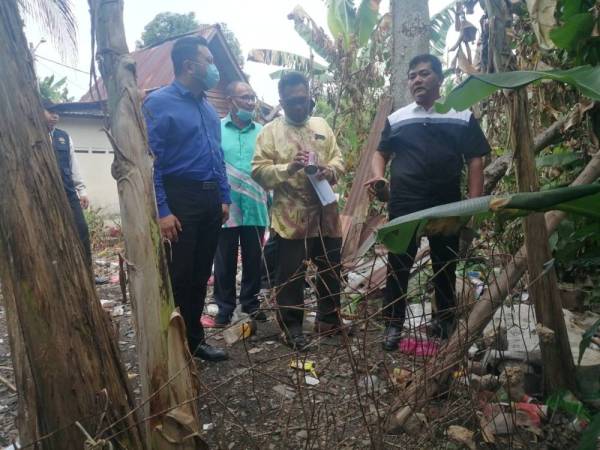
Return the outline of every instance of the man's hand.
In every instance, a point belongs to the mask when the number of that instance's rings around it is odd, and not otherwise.
[[[289,163],[287,169],[289,174],[293,174],[297,172],[305,167],[308,161],[308,151],[302,150],[304,149],[299,149],[293,159],[291,163]]]
[[[224,224],[229,218],[229,204],[222,204],[222,224]]]
[[[323,166],[319,166],[319,169],[316,175],[316,177],[319,181],[325,179],[332,185],[336,184],[335,174],[333,170],[331,168]]]
[[[178,233],[182,230],[182,226],[177,217],[172,214],[159,219],[159,224],[162,235],[164,239],[175,242],[178,240]]]
[[[82,208],[83,209],[87,209],[89,206],[89,200],[88,196],[84,195],[80,195],[79,197],[79,201]]]
[[[389,185],[387,181],[384,177],[374,177],[365,182],[363,186],[368,188],[369,199],[372,200],[375,198],[383,202],[387,202],[389,199]],[[376,189],[376,186],[381,184],[382,182],[384,186],[383,190]]]

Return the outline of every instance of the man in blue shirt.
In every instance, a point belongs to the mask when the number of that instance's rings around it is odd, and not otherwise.
[[[147,124],[149,144],[155,156],[154,167],[154,180],[160,227],[163,238],[170,243],[169,256],[169,269],[175,302],[180,309],[186,324],[188,344],[194,355],[205,360],[216,361],[227,359],[225,351],[206,344],[200,319],[204,306],[205,297],[221,225],[229,218],[230,190],[227,180],[221,142],[219,117],[207,100],[205,92],[216,86],[219,81],[219,74],[205,40],[196,36],[188,36],[177,40],[173,45],[171,56],[175,77],[173,83],[150,94],[145,101],[143,109]]]
[[[222,146],[224,153],[232,200],[229,219],[224,225],[220,233],[215,260],[215,299],[220,309],[215,322],[217,326],[225,326],[229,324],[236,305],[236,280],[238,253],[240,246],[242,254],[242,276],[239,300],[243,311],[259,321],[266,321],[266,314],[259,310],[259,301],[257,297],[260,290],[261,279],[262,241],[265,229],[268,224],[267,199],[265,191],[251,177],[251,165],[254,154],[256,139],[263,126],[253,121],[256,99],[254,92],[248,84],[240,81],[234,81],[226,88],[230,112],[221,122]]]

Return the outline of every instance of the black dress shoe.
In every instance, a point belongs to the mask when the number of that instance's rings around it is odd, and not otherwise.
[[[106,277],[100,276],[95,276],[94,279],[95,285],[103,285],[108,283],[109,281],[110,280]]]
[[[447,319],[445,320],[433,320],[427,329],[427,334],[431,337],[435,337],[439,338],[443,340],[447,340],[453,332],[455,327],[455,320]]]
[[[267,321],[267,317],[265,313],[262,311],[257,309],[257,310],[254,311],[248,314],[254,320],[261,322],[265,322]]]
[[[204,343],[197,346],[194,352],[194,356],[203,360],[214,362],[226,360],[229,358],[228,354],[223,349],[215,347],[205,343]]]
[[[401,326],[391,325],[387,325],[383,335],[383,339],[382,346],[385,351],[393,351],[397,350],[401,338],[402,328]]]
[[[293,332],[285,336],[285,342],[288,346],[294,350],[299,351],[304,351],[309,346],[309,342],[301,331]]]

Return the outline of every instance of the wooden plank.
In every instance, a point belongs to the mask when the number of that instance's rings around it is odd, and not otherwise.
[[[392,105],[392,98],[385,94],[381,99],[367,140],[361,152],[361,157],[347,202],[341,214],[343,243],[342,254],[342,263],[347,266],[352,265],[359,247],[362,229],[367,219],[370,203],[366,189],[363,185],[371,176],[371,162],[378,145],[387,117],[391,111]]]

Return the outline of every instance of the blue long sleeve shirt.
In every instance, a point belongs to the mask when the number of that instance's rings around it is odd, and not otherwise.
[[[174,176],[195,181],[214,181],[218,183],[221,196],[221,202],[231,204],[230,189],[227,179],[223,151],[221,147],[221,125],[217,113],[205,97],[197,98],[179,82],[175,82],[150,94],[144,102],[143,111],[146,121],[150,148],[154,154],[154,181],[159,217],[171,215],[163,183],[163,176]]]

